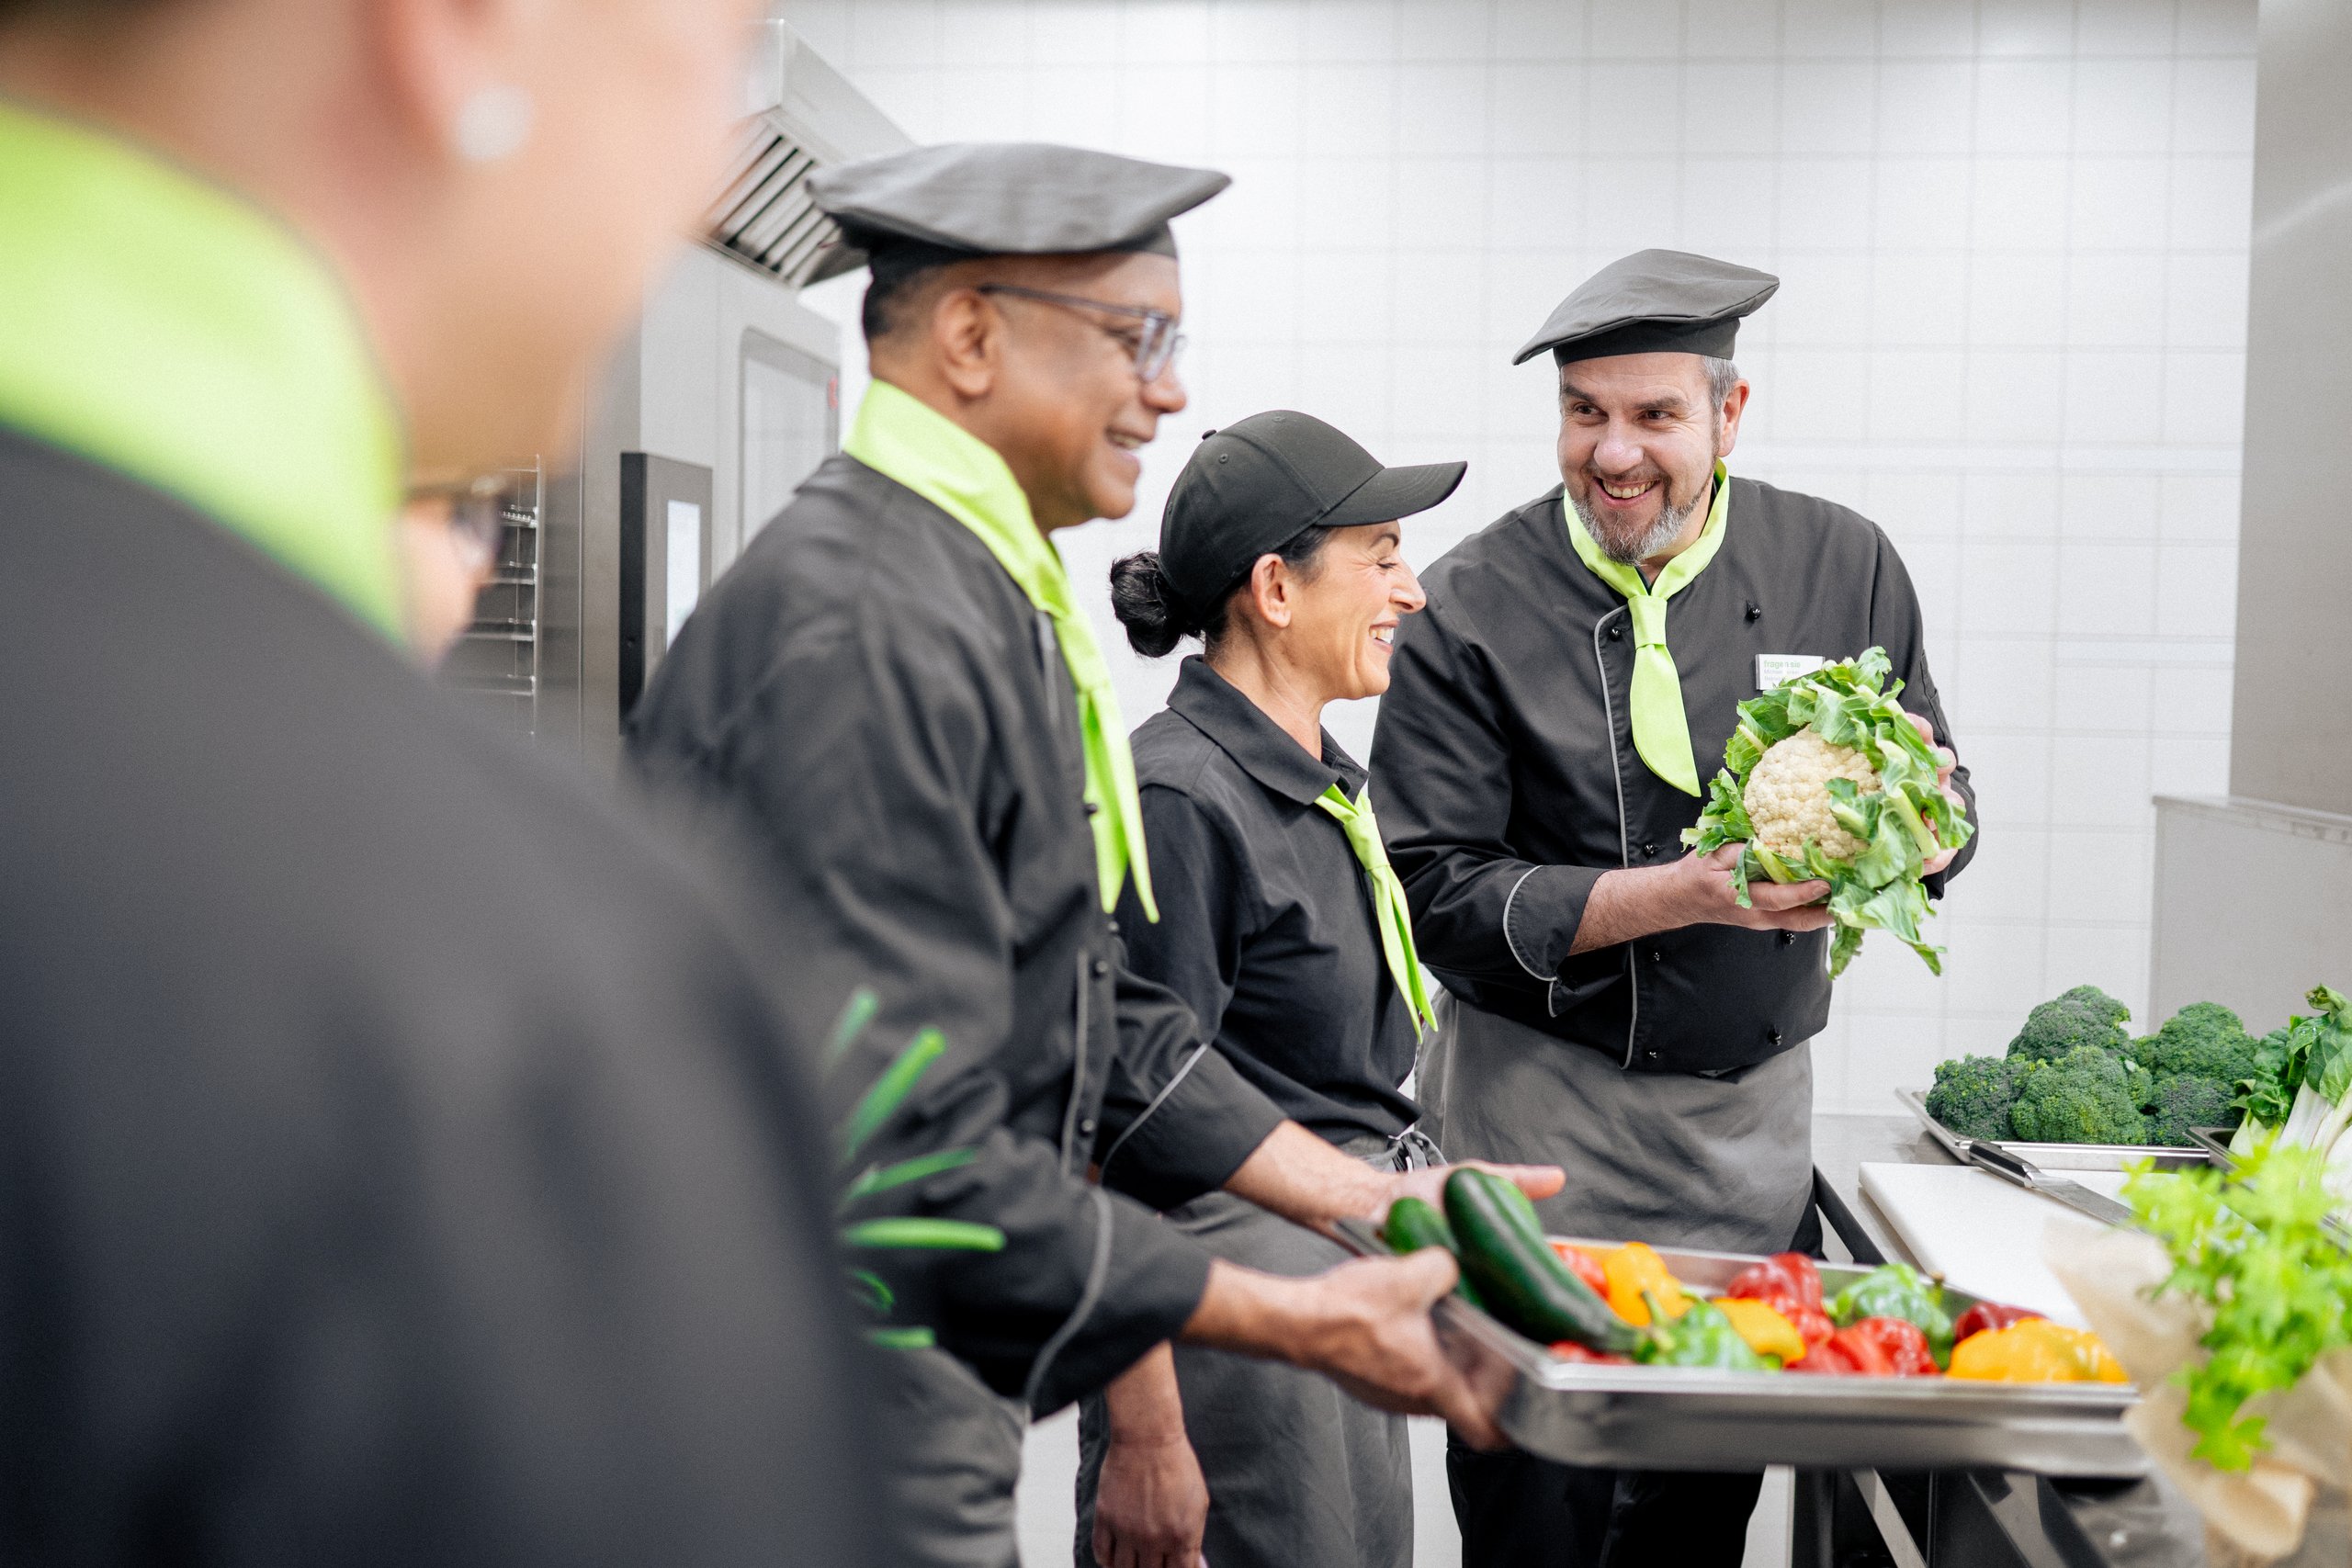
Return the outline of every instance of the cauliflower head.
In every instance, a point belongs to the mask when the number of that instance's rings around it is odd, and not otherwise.
[[[1837,820],[1826,785],[1830,778],[1850,779],[1862,794],[1875,793],[1881,788],[1880,773],[1866,756],[1850,747],[1834,744],[1808,727],[1768,747],[1750,772],[1743,798],[1757,842],[1793,865],[1803,866],[1804,843],[1814,841],[1824,854],[1838,860],[1853,860],[1868,846]]]
[[[1738,719],[1698,821],[1680,835],[1685,846],[1703,853],[1735,843],[1743,846],[1729,876],[1736,899],[1748,907],[1751,879],[1820,880],[1830,887],[1825,903],[1834,921],[1827,964],[1832,977],[1843,972],[1869,930],[1882,930],[1907,944],[1938,974],[1941,949],[1928,942],[1921,926],[1932,913],[1924,879],[1926,863],[1942,848],[1963,845],[1974,830],[1940,783],[1940,758],[1896,700],[1902,687],[1883,648],[1872,648],[1852,660],[1825,665],[1738,704]]]

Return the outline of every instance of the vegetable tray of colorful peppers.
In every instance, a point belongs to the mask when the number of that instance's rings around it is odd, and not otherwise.
[[[1492,1390],[1502,1427],[1525,1450],[1574,1464],[1704,1470],[1780,1463],[1811,1467],[1996,1467],[2056,1475],[2123,1476],[2143,1473],[2147,1462],[2120,1423],[2138,1395],[2096,1336],[1952,1289],[1906,1264],[1836,1264],[1792,1252],[1765,1257],[1550,1237],[1516,1186],[1468,1168],[1450,1178],[1442,1207],[1400,1200],[1377,1238],[1388,1251],[1445,1247],[1463,1268],[1455,1299],[1441,1304],[1440,1326],[1478,1385]]]

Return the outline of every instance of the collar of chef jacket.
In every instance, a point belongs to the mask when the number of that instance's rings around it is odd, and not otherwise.
[[[351,303],[330,268],[290,230],[263,211],[125,141],[0,100],[0,188],[8,191],[8,220],[0,226],[0,423],[164,491],[236,533],[390,637],[401,635],[401,591],[390,522],[399,503],[405,455],[395,409]]]
[[[1200,730],[1261,786],[1301,806],[1310,806],[1335,784],[1352,800],[1364,785],[1365,772],[1341,750],[1327,731],[1321,734],[1321,757],[1311,755],[1253,701],[1216,672],[1204,658],[1186,657],[1168,705]]]

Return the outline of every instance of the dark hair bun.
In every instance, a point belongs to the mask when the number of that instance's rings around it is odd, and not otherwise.
[[[1176,593],[1164,574],[1157,552],[1145,551],[1115,560],[1110,570],[1113,607],[1133,649],[1146,658],[1159,658],[1170,652],[1184,637],[1199,632],[1180,607]]]

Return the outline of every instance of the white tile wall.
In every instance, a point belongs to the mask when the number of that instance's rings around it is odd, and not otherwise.
[[[2255,0],[789,0],[785,14],[918,139],[1046,138],[1227,168],[1235,188],[1178,228],[1185,249],[1192,404],[1152,450],[1138,513],[1066,541],[1075,572],[1097,583],[1114,555],[1149,545],[1166,485],[1199,431],[1268,406],[1297,406],[1335,421],[1390,462],[1470,458],[1460,496],[1407,531],[1419,561],[1554,481],[1547,367],[1506,363],[1555,302],[1594,267],[1644,244],[1701,249],[1781,274],[1784,288],[1743,334],[1742,363],[1758,388],[1736,469],[1855,504],[1889,530],[1917,580],[1953,724],[1983,791],[1984,848],[1943,909],[1948,977],[1936,981],[1903,949],[1873,942],[1846,978],[1816,1061],[1823,1106],[1879,1111],[1947,1053],[1998,1048],[2032,1000],[2087,979],[2140,1006],[2146,991],[2153,793],[2225,787],[2253,126]],[[1125,660],[1121,687],[1133,721],[1161,703],[1173,666]],[[1371,731],[1369,711],[1334,714],[1334,728],[1360,753]],[[844,280],[816,298],[848,321],[857,285]],[[1104,598],[1099,625],[1125,658]]]

